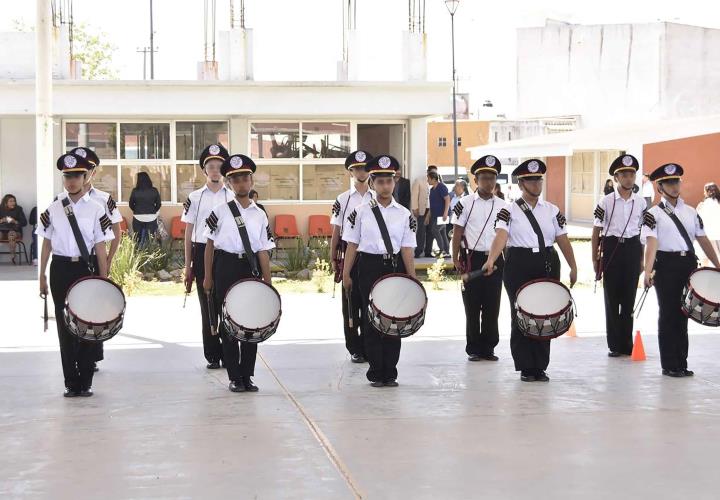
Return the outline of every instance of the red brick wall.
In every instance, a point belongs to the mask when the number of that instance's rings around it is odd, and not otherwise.
[[[703,184],[713,181],[720,184],[720,133],[712,134],[650,144],[646,144],[643,148],[643,171],[648,174],[661,165],[667,163],[676,163],[682,166],[684,170],[682,189],[682,197],[688,204],[695,206],[703,199]],[[655,203],[659,196],[656,192]]]
[[[566,212],[565,201],[566,157],[548,157],[546,159],[547,171],[545,185],[546,200],[558,206],[563,214]]]

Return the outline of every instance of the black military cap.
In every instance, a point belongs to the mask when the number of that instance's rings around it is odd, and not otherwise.
[[[88,161],[89,165],[89,169],[91,170],[100,165],[100,161],[96,153],[92,150],[86,147],[76,147],[69,152],[75,154],[84,158]]]
[[[91,168],[89,162],[84,157],[71,153],[66,153],[59,157],[56,163],[57,168],[64,174],[87,173]]]
[[[502,166],[500,160],[493,155],[486,155],[475,161],[471,167],[470,172],[472,175],[476,175],[482,172],[491,172],[495,174],[495,175],[499,175]]]
[[[676,180],[681,178],[684,172],[683,168],[679,164],[669,163],[663,165],[659,167],[650,174],[649,179],[653,181],[659,182],[669,180]]]
[[[373,158],[371,154],[366,151],[359,150],[351,153],[347,157],[345,161],[345,167],[349,170],[355,167],[366,167],[369,161]]]
[[[529,180],[542,179],[547,170],[547,167],[543,161],[538,159],[529,159],[520,164],[512,173],[512,176],[515,176],[519,179],[525,179]]]
[[[229,156],[227,149],[223,145],[218,143],[219,144],[212,144],[208,146],[201,152],[199,160],[200,167],[204,170],[206,162],[210,160],[217,159],[223,161],[223,162],[227,160]]]
[[[619,172],[624,171],[629,171],[631,170],[637,172],[640,167],[638,160],[632,155],[625,154],[616,158],[611,164],[609,168],[609,174],[614,175]]]
[[[253,174],[256,170],[256,164],[250,157],[240,154],[235,154],[230,156],[223,163],[221,167],[221,172],[224,177],[230,177],[234,175],[248,173]]]
[[[389,155],[382,155],[370,160],[365,168],[372,176],[394,176],[400,167],[399,162],[393,157]]]

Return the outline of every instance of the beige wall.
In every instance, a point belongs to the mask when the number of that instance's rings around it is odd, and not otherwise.
[[[444,121],[440,122],[428,122],[427,127],[427,165],[447,166],[454,165],[453,136],[453,126],[452,121]],[[466,148],[488,144],[490,121],[457,121],[457,136],[463,140],[458,149],[458,165],[469,167],[473,162]],[[438,137],[445,137],[447,146],[443,147],[438,146]]]

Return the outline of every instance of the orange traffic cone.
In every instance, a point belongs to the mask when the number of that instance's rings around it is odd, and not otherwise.
[[[573,338],[577,337],[575,322],[571,323],[570,328],[566,333],[565,337],[573,337]]]
[[[631,357],[631,361],[645,361],[646,357],[642,340],[639,329],[638,331],[637,329],[632,352]]]

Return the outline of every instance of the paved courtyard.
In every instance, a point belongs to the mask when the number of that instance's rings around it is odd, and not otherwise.
[[[124,332],[106,345],[106,358],[94,383],[94,398],[65,400],[54,324],[43,334],[40,301],[33,281],[0,281],[3,323],[0,339],[0,447],[0,497],[70,499],[99,498],[481,498],[718,498],[715,474],[720,429],[720,338],[713,330],[692,324],[690,367],[697,372],[693,380],[661,377],[655,337],[657,310],[652,292],[638,322],[649,358],[644,362],[607,358],[603,334],[602,295],[584,287],[573,290],[578,304],[577,337],[554,340],[548,384],[522,384],[513,370],[509,350],[507,301],[503,301],[499,362],[468,363],[464,356],[462,305],[456,292],[431,292],[426,327],[403,345],[398,388],[372,389],[365,381],[365,365],[350,364],[341,340],[339,301],[328,294],[285,294],[281,327],[273,339],[261,346],[255,380],[262,390],[256,394],[230,394],[225,372],[205,370],[197,328],[198,308],[195,299],[182,308],[182,297],[131,297]]]

